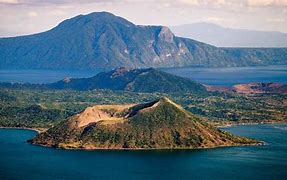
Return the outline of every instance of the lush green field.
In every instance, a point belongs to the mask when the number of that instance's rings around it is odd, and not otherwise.
[[[252,96],[215,94],[205,95],[194,95],[190,93],[165,94],[155,93],[138,93],[118,91],[103,90],[83,91],[61,90],[43,90],[21,89],[12,89],[2,88],[0,91],[0,126],[9,127],[50,127],[57,123],[74,114],[81,111],[87,107],[96,104],[114,104],[139,103],[151,101],[163,96],[167,96],[176,102],[180,104],[186,109],[197,115],[216,121],[258,122],[265,121],[279,121],[287,119],[287,95],[268,95]]]

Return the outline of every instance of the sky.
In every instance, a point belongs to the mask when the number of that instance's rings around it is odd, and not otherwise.
[[[73,17],[80,14],[86,14],[98,11],[107,11],[119,16],[123,17],[136,24],[145,25],[161,25],[170,26],[200,22],[209,22],[218,24],[225,27],[254,30],[287,32],[287,0],[0,0],[0,37],[16,36],[36,33],[45,31],[54,27],[65,19]]]

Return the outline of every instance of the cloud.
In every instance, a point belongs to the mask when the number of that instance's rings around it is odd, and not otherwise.
[[[284,18],[267,18],[266,20],[267,22],[278,23],[282,23],[286,21]]]
[[[204,21],[217,23],[224,20],[224,19],[216,17],[211,16],[213,17],[209,17],[204,20]]]
[[[137,24],[155,24],[170,25],[187,24],[195,22],[204,21],[216,23],[228,27],[247,29],[279,30],[287,33],[286,19],[287,11],[287,0],[0,0],[0,10],[1,14],[0,23],[0,36],[26,34],[44,31],[53,27],[57,24],[65,19],[73,17],[80,14],[86,14],[97,11],[108,11],[114,14],[125,18]]]
[[[18,0],[0,0],[0,4],[15,4],[19,3]]]
[[[199,1],[197,0],[178,0],[178,3],[182,3],[188,5],[194,6],[199,5]]]
[[[275,6],[282,7],[287,6],[287,0],[248,0],[247,2],[248,6],[255,7],[262,7]]]
[[[155,1],[153,2],[165,3],[169,3],[175,5],[193,6],[215,6],[228,4],[227,3],[228,0],[157,0],[159,1]]]
[[[253,7],[257,7],[280,6],[287,6],[287,0],[0,0],[0,4],[13,5],[17,4],[20,5],[35,5],[39,6],[44,5],[61,5],[80,4],[78,5],[85,4],[95,4],[99,3],[104,4],[123,4],[127,3],[132,4],[140,3],[144,4],[165,5],[177,6],[186,7],[210,7],[208,8],[217,7],[236,7],[246,5],[244,6]]]
[[[28,5],[32,6],[33,5],[37,6],[42,5],[52,5],[69,4],[81,4],[98,3],[111,3],[119,2],[115,0],[0,0],[0,4],[7,4],[5,5],[13,4],[24,5]],[[119,0],[119,1],[123,1],[124,0]]]
[[[245,4],[245,5],[255,7],[277,6],[287,6],[287,0],[149,0],[149,2],[160,3],[166,2],[179,5],[199,6],[211,6],[209,7],[216,6],[214,7],[222,6],[226,7],[231,6],[241,6]],[[136,0],[136,2],[146,2],[141,0],[140,0]],[[130,0],[125,0],[131,2],[133,2]]]
[[[32,11],[31,10],[28,14],[29,17],[36,17],[38,14],[36,12]]]

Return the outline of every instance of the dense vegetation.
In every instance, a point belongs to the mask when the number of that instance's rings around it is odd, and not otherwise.
[[[119,104],[123,103],[142,102],[148,101],[159,96],[156,94],[144,94],[140,93],[118,92],[114,92],[107,90],[101,90],[82,92],[84,91],[58,90],[51,90],[13,89],[0,89],[0,126],[11,127],[50,127],[56,123],[67,118],[69,116],[81,111],[87,107],[96,103],[99,104],[108,104],[115,103]]]
[[[146,69],[132,69],[130,70],[122,67],[108,72],[103,72],[96,75],[90,78],[69,79],[65,79],[61,81],[47,85],[47,88],[54,89],[63,89],[86,90],[103,89],[118,90],[122,90],[136,92],[149,92],[147,93],[156,92],[163,92],[167,93],[178,92],[188,92],[196,94],[207,94],[206,88],[201,84],[194,81],[190,79],[177,76],[157,70],[152,68]]]
[[[36,128],[40,127],[44,128],[48,127],[52,127],[55,123],[64,119],[72,115],[73,114],[69,111],[62,110],[58,109],[47,109],[42,107],[38,105],[30,105],[32,106],[24,107],[11,107],[1,108],[0,111],[1,116],[0,119],[0,125],[4,127],[36,127]]]
[[[79,112],[89,106],[96,104],[115,104],[138,103],[151,101],[161,96],[167,96],[174,100],[191,112],[202,117],[215,121],[254,122],[260,122],[269,120],[282,121],[287,119],[287,95],[258,95],[248,96],[232,94],[218,94],[214,93],[209,95],[195,95],[191,93],[172,93],[168,94],[158,93],[140,93],[121,91],[102,90],[86,91],[62,90],[13,89],[0,88],[0,126],[19,127],[49,127],[71,115]]]
[[[151,67],[178,67],[195,66],[218,67],[266,65],[275,64],[286,64],[287,56],[287,48],[249,49],[231,48],[233,49],[219,48],[189,39],[177,37],[166,27],[160,26],[138,26],[122,18],[106,12],[102,12],[85,15],[80,15],[64,21],[54,28],[48,31],[41,33],[32,35],[6,38],[0,38],[0,69],[22,69],[89,69],[102,68],[109,69],[122,66],[129,67],[138,67],[142,68]]]

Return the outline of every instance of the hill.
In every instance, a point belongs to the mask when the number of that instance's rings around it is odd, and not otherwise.
[[[286,64],[287,58],[287,49],[282,48],[268,49],[223,49],[189,39],[177,37],[171,32],[169,28],[162,26],[144,26],[136,25],[122,18],[107,12],[96,12],[86,15],[80,15],[64,21],[54,28],[48,31],[38,34],[0,39],[0,69],[65,69],[88,70],[99,68],[110,69],[118,67],[140,68],[157,67],[179,67],[194,66],[217,67],[266,65],[273,64]]]
[[[56,89],[65,89],[84,90],[103,89],[120,90],[136,92],[160,92],[164,93],[181,92],[206,93],[206,88],[202,85],[198,83],[187,78],[180,77],[157,70],[152,68],[144,69],[129,69],[121,67],[108,72],[103,72],[96,75],[94,77],[88,78],[71,79],[67,78],[61,81],[54,83],[48,85],[49,88]]]
[[[269,47],[287,47],[287,33],[276,32],[272,31],[256,31],[240,29],[225,28],[216,24],[210,23],[194,23],[190,24],[175,26],[171,27],[172,32],[173,32],[178,36],[194,39],[209,44],[220,47],[258,47],[256,48],[264,47],[268,48]]]
[[[258,144],[257,141],[246,138],[235,136],[215,128],[201,120],[167,98],[162,98],[153,102],[142,104],[116,105],[98,105],[88,108],[82,112],[71,117],[45,132],[38,135],[28,142],[35,144],[60,148],[106,149],[182,149],[205,148],[224,146],[247,145]]]

